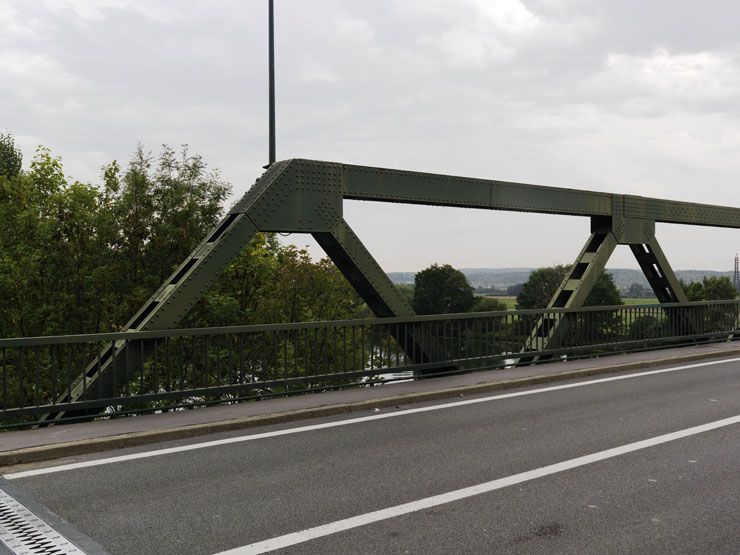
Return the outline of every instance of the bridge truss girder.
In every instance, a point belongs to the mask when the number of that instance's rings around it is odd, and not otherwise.
[[[547,308],[578,308],[583,306],[617,245],[629,246],[660,303],[687,302],[687,298],[675,274],[656,239],[654,221],[616,216],[605,217],[601,216],[591,218],[591,233],[584,246],[550,301]],[[569,326],[569,315],[554,312],[538,319],[523,349],[517,363],[521,365],[532,364],[553,358],[553,354],[527,355],[526,351],[542,351],[558,349]],[[686,330],[693,326],[691,322],[683,322]],[[682,322],[671,322],[676,327]]]
[[[589,191],[358,166],[329,162],[293,159],[272,164],[255,184],[150,298],[125,326],[125,330],[135,331],[169,329],[177,325],[223,270],[257,232],[290,232],[311,234],[377,316],[410,316],[415,313],[343,218],[343,200],[348,199],[582,216],[591,218],[593,230],[568,279],[560,287],[550,305],[569,307],[581,306],[615,246],[620,243],[630,245],[659,299],[686,300],[654,236],[655,222],[738,228],[740,224],[740,209]],[[120,383],[125,367],[122,357],[123,345],[111,345],[89,366],[68,395],[59,399],[59,403],[84,399],[86,390],[98,389],[98,395],[113,394],[113,383]],[[407,352],[415,351],[417,362],[426,360],[411,337],[397,338]],[[554,346],[557,342],[557,325],[549,327],[540,345]],[[599,242],[596,252],[590,251],[593,241]],[[535,329],[530,347],[538,337]],[[571,274],[582,270],[580,278]]]

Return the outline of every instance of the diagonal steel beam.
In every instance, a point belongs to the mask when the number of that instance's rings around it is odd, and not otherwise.
[[[547,308],[577,308],[583,306],[594,285],[604,269],[617,244],[616,238],[610,230],[596,229],[592,232],[568,273],[548,304]],[[520,354],[524,355],[519,358],[517,365],[532,364],[552,358],[552,355],[538,355],[526,356],[526,351],[541,351],[555,349],[559,346],[568,327],[567,314],[551,313],[538,319]]]
[[[123,331],[140,331],[172,328],[176,326],[226,267],[248,243],[257,231],[257,227],[247,213],[246,207],[252,206],[263,192],[281,177],[287,168],[288,163],[280,162],[266,171],[245,196],[217,225],[126,324]],[[131,352],[125,341],[118,341],[103,348],[96,359],[89,364],[75,380],[69,390],[60,395],[55,404],[59,405],[84,399],[92,395],[103,397],[112,397],[116,395],[116,384],[123,384],[127,373],[127,367],[140,365],[141,351]],[[47,415],[46,420],[62,418],[64,412]]]
[[[630,244],[629,246],[638,263],[660,303],[688,302],[686,294],[654,235],[644,243]]]
[[[352,230],[343,218],[331,232],[316,233],[312,235],[377,317],[402,316],[411,316],[415,313],[409,304]],[[413,332],[403,326],[389,330],[409,358],[420,364],[430,362],[430,355],[415,338]]]
[[[126,325],[125,330],[136,331],[173,328],[178,325],[195,303],[212,284],[229,263],[247,244],[258,230],[246,214],[228,214],[192,254],[183,262]],[[83,399],[92,394],[103,397],[112,397],[116,395],[115,384],[123,384],[127,366],[137,367],[141,362],[141,353],[138,349],[128,350],[125,341],[118,341],[105,347],[98,356],[84,371],[84,376],[79,376],[72,388],[57,399],[56,405]],[[61,412],[54,417],[62,417]]]
[[[629,244],[630,248],[660,303],[686,303],[688,299],[685,292],[667,259],[656,237],[652,235],[642,244]],[[666,308],[665,312],[669,323],[675,335],[690,335],[700,330],[699,321],[694,313],[684,308]]]
[[[318,243],[377,317],[402,316],[411,316],[415,314],[413,310],[399,291],[346,222],[343,218],[330,232],[317,232],[312,234]]]

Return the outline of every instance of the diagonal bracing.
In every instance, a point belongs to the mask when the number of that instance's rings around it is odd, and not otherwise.
[[[734,208],[580,190],[298,159],[273,163],[255,184],[131,319],[124,329],[133,331],[170,329],[176,326],[229,263],[258,231],[311,233],[377,316],[410,316],[414,312],[343,219],[343,199],[571,215],[592,218],[592,234],[568,277],[551,302],[551,306],[580,307],[617,243],[630,245],[658,298],[670,302],[684,299],[683,293],[654,236],[655,222],[736,228],[740,228],[740,209]],[[59,399],[58,403],[82,400],[92,390],[97,397],[114,395],[114,383],[121,383],[130,360],[123,356],[126,342],[120,341],[105,349],[77,380],[73,388]],[[530,347],[556,347],[559,326],[557,322],[539,322],[530,339]],[[425,356],[411,337],[398,338],[402,347],[422,362]]]

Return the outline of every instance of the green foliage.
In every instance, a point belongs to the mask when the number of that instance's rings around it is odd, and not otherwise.
[[[528,279],[523,285],[517,297],[517,309],[528,309],[545,308],[569,271],[569,266],[561,265],[539,268],[531,273]]]
[[[26,173],[17,168],[0,176],[0,337],[9,337],[118,331],[216,224],[221,217],[230,186],[185,147],[177,152],[166,146],[156,158],[139,146],[125,168],[114,161],[103,167],[99,187],[66,178],[61,160],[47,148],[39,147]],[[180,325],[201,327],[316,320],[337,320],[367,315],[366,309],[346,280],[329,260],[313,261],[305,250],[279,244],[274,234],[257,234],[183,319]],[[347,330],[309,328],[280,335],[270,332],[245,336],[222,336],[208,344],[205,337],[168,339],[154,344],[159,356],[143,361],[138,378],[119,385],[134,394],[158,392],[171,387],[171,377],[184,389],[228,383],[265,382],[290,371],[293,377],[319,375],[340,365],[339,356],[347,356],[360,370],[395,344],[386,338],[382,350],[368,348],[369,331],[358,326],[351,329],[364,339],[347,347]],[[57,379],[49,349],[16,351],[4,367],[9,406],[22,406],[35,397],[53,402],[59,394]],[[73,378],[100,352],[98,343],[68,349],[63,359]],[[295,385],[276,386],[265,391],[271,394],[313,386],[309,381]],[[157,369],[157,363],[172,355],[173,377]],[[26,378],[23,368],[34,368],[40,373],[32,381]],[[2,136],[5,152],[12,151],[12,141]],[[340,378],[328,385],[343,385],[355,379]],[[145,402],[140,408],[157,406]]]
[[[463,273],[449,265],[440,266],[435,264],[417,273],[415,277],[414,292],[412,302],[412,306],[417,314],[428,314],[459,313],[469,311],[475,303],[475,299],[472,287]]]
[[[648,339],[653,339],[667,335],[667,327],[664,319],[660,319],[653,315],[638,316],[630,323],[629,330],[629,338],[633,340]]]
[[[472,306],[471,312],[489,312],[506,311],[508,308],[506,303],[501,300],[490,297],[479,297],[473,307]]]
[[[688,284],[681,282],[683,288],[689,301],[731,300],[736,298],[737,292],[728,276],[718,276],[716,277],[706,277],[700,282],[692,282]]]
[[[633,299],[646,299],[655,298],[653,291],[649,288],[647,288],[640,284],[635,282],[633,282],[627,291],[626,296]]]
[[[596,281],[585,302],[585,306],[611,306],[624,304],[618,289],[615,284],[612,275],[607,272],[603,272]]]
[[[736,298],[737,293],[728,276],[720,276],[716,277],[711,277],[703,279],[704,300],[731,300]]]
[[[522,283],[518,283],[507,287],[506,291],[506,295],[515,297],[519,295],[521,292],[524,284]]]
[[[517,298],[517,309],[533,309],[546,308],[558,288],[570,270],[570,266],[556,265],[556,266],[540,268],[532,272],[527,282],[525,282]],[[600,306],[619,305],[623,304],[619,291],[614,283],[611,274],[604,272],[598,278],[586,300],[585,306]]]
[[[231,187],[185,146],[178,152],[166,146],[156,157],[139,146],[123,169],[115,160],[103,168],[99,187],[66,179],[61,160],[44,147],[38,148],[27,172],[20,171],[21,157],[10,135],[0,135],[0,284],[0,337],[115,331],[122,328],[132,315],[197,245],[220,218]],[[258,235],[240,254],[182,323],[203,326],[347,318],[358,315],[364,308],[347,282],[328,260],[313,262],[305,251],[280,245],[272,235]]]
[[[15,145],[15,141],[12,134],[8,134],[0,133],[0,179],[4,177],[10,179],[18,177],[22,168],[22,154],[19,148]]]
[[[291,246],[280,246],[273,235],[258,234],[227,269],[217,282],[194,308],[185,320],[194,327],[213,325],[224,326],[231,325],[326,320],[335,320],[358,316],[363,309],[363,305],[347,281],[328,258],[313,263],[307,251]]]
[[[397,288],[409,305],[411,305],[413,301],[414,290],[414,286],[410,284],[396,284]]]
[[[703,300],[704,296],[703,284],[700,282],[692,282],[688,284],[680,280],[680,284],[684,291],[687,297],[688,301],[699,301]]]

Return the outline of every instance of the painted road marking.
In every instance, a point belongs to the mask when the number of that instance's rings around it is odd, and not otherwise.
[[[280,536],[256,543],[221,552],[216,555],[248,555],[268,552],[284,548],[359,527],[468,498],[561,472],[691,436],[740,423],[740,414],[732,417],[639,441],[498,479],[473,486],[456,490],[337,521],[327,524]]]
[[[203,442],[175,447],[154,450],[67,464],[5,474],[4,478],[10,480],[135,460],[231,444],[270,438],[344,426],[366,422],[386,419],[506,399],[582,387],[616,381],[634,379],[643,377],[740,361],[740,358],[732,358],[636,373],[552,386],[530,390],[515,392],[397,411],[391,413],[379,414],[293,428]]]

